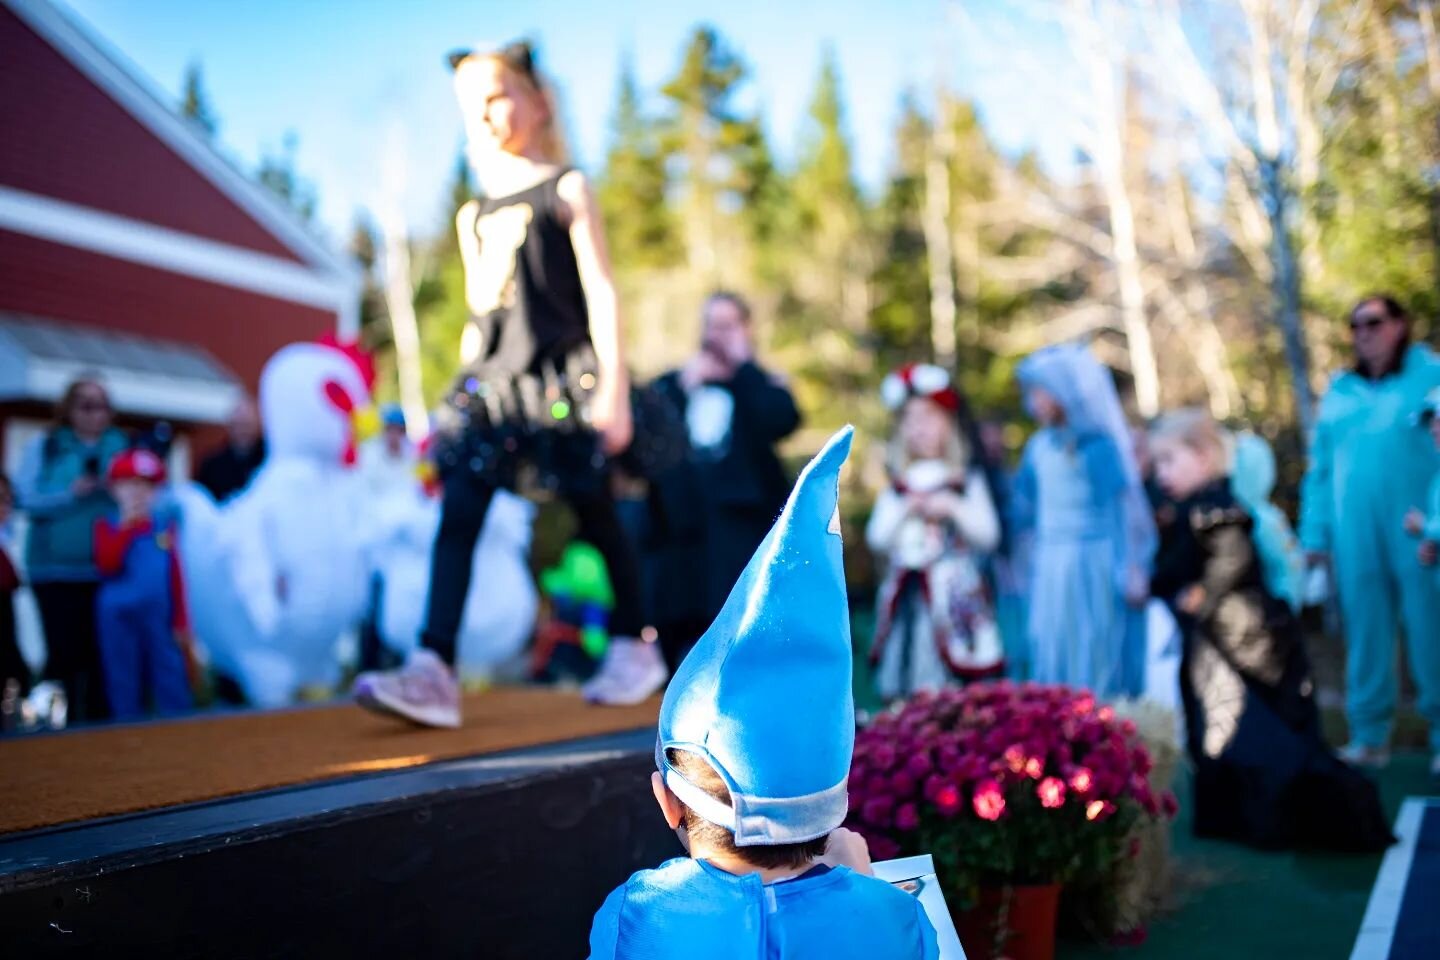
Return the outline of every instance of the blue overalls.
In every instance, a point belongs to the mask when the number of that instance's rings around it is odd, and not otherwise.
[[[145,698],[147,691],[158,714],[185,712],[193,706],[185,660],[173,626],[172,569],[175,533],[172,527],[163,526],[135,535],[129,545],[120,574],[102,581],[97,600],[97,623],[106,688],[115,719],[137,719],[145,715]]]

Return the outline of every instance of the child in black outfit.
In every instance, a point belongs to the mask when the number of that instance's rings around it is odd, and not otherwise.
[[[1194,766],[1194,820],[1196,835],[1235,840],[1262,848],[1312,846],[1351,851],[1377,851],[1392,842],[1374,785],[1335,756],[1322,739],[1302,630],[1289,607],[1266,591],[1251,532],[1252,520],[1229,489],[1227,439],[1216,423],[1202,411],[1187,409],[1162,418],[1151,432],[1157,479],[1177,502],[1171,543],[1158,562],[1151,590],[1171,604],[1186,638],[1181,668],[1181,693],[1187,724],[1187,747]]]

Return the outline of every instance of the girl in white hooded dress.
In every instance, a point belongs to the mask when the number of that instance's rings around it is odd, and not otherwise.
[[[972,469],[960,425],[962,401],[943,368],[914,364],[889,375],[881,388],[887,405],[897,416],[889,453],[890,484],[878,496],[865,535],[871,550],[885,558],[886,571],[877,605],[877,628],[870,656],[878,691],[887,701],[968,680],[999,676],[1005,663],[991,595],[982,573],[981,557],[999,545],[1000,523],[982,470]]]

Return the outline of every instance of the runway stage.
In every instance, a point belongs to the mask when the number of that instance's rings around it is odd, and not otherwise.
[[[24,956],[321,957],[584,957],[589,919],[607,891],[636,869],[677,854],[680,847],[655,810],[648,786],[658,702],[617,710],[588,707],[572,694],[506,688],[467,698],[465,727],[458,731],[416,731],[346,705],[84,731],[0,742],[0,943]]]

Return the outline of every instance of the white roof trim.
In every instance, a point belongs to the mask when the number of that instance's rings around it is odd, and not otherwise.
[[[217,367],[212,377],[185,370],[139,369],[118,363],[95,363],[92,357],[51,355],[33,352],[0,325],[0,402],[13,400],[58,401],[76,376],[98,373],[118,412],[192,423],[224,423],[244,394],[243,386]],[[137,338],[137,344],[156,343],[153,339]]]
[[[314,267],[344,277],[358,290],[355,267],[311,234],[285,205],[240,171],[201,136],[140,78],[137,71],[124,65],[119,55],[100,46],[99,42],[47,0],[0,0],[94,83],[269,232]]]
[[[347,315],[353,312],[354,290],[348,278],[322,273],[287,260],[45,196],[0,186],[0,228],[144,265],[335,312],[343,332]]]

